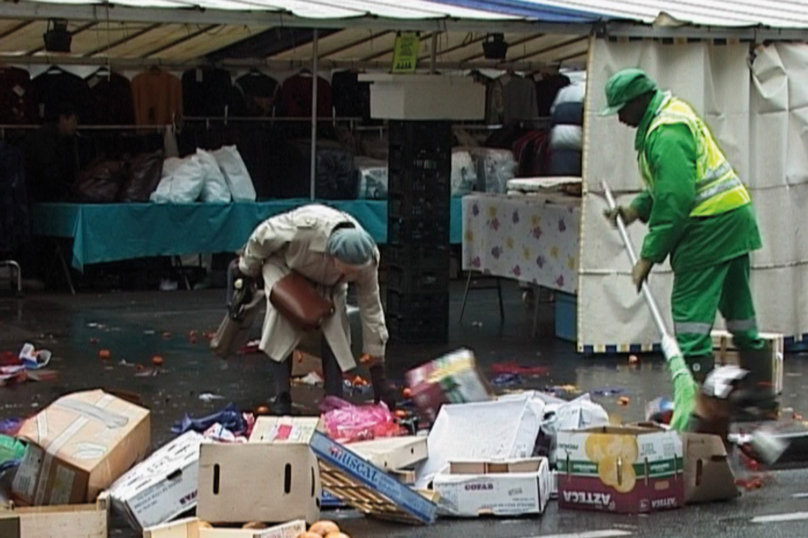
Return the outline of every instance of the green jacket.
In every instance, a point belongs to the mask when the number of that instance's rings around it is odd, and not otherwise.
[[[695,204],[696,163],[697,154],[695,137],[685,124],[664,125],[656,129],[648,137],[647,130],[665,95],[658,90],[637,130],[634,147],[638,152],[644,152],[654,178],[653,192],[647,190],[636,197],[631,205],[638,213],[641,220],[648,224],[649,230],[643,242],[641,256],[655,263],[662,263],[669,255],[674,272],[694,270],[721,263],[760,248],[762,244],[754,212],[751,204],[717,216],[694,218],[689,216]]]

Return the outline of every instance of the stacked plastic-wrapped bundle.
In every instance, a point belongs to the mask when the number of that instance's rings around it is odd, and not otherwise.
[[[387,199],[388,195],[388,165],[387,161],[365,157],[355,157],[354,163],[357,170],[358,182],[358,198],[363,199]]]
[[[552,127],[550,145],[550,176],[564,176],[581,177],[582,173],[583,105],[585,94],[585,83],[574,83],[560,90],[551,109]]]
[[[494,193],[505,193],[507,190],[507,182],[515,177],[517,165],[513,153],[509,150],[485,148],[468,148],[472,158],[475,162],[477,174],[478,178],[482,178],[485,188],[485,192]]]

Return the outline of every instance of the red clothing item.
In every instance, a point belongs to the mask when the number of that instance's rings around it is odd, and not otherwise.
[[[141,125],[172,125],[174,116],[182,116],[183,112],[182,82],[176,77],[163,71],[155,69],[151,69],[134,77],[131,84],[134,104],[136,124]]]
[[[280,115],[288,117],[310,117],[312,112],[312,79],[310,74],[299,74],[284,80],[281,91],[281,101],[282,107]],[[323,77],[318,77],[317,88],[318,93],[317,102],[317,111],[318,117],[332,117],[332,103],[331,86]]]

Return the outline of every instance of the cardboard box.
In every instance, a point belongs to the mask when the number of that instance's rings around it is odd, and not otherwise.
[[[723,442],[719,436],[702,434],[684,433],[682,437],[684,457],[685,503],[690,504],[729,500],[740,496],[740,492],[735,484],[735,478],[728,461],[726,449]]]
[[[0,510],[0,537],[5,538],[107,538],[108,503],[106,495],[102,494],[97,500],[95,504],[67,505],[47,507],[30,507],[4,511]]]
[[[434,421],[442,405],[446,403],[467,403],[494,400],[494,392],[485,378],[477,368],[475,358],[472,352],[466,349],[460,349],[414,369],[406,374],[407,385],[411,388],[414,402],[428,420]]]
[[[485,515],[502,516],[517,516],[543,513],[549,500],[552,488],[552,476],[549,469],[549,462],[545,457],[501,462],[452,462],[434,478],[433,488],[439,495],[439,506],[451,515],[462,517],[476,517]]]
[[[161,448],[118,480],[110,489],[110,497],[116,510],[120,511],[134,528],[138,530],[171,520],[196,506],[198,493],[198,470],[199,446],[205,438],[196,432],[189,431]]]
[[[234,528],[222,528],[210,527],[198,518],[190,518],[145,529],[142,538],[296,538],[306,531],[306,522],[299,520],[261,530],[254,530]]]
[[[416,491],[400,482],[344,446],[316,431],[312,438],[311,447],[319,460],[324,489],[333,496],[352,506],[364,514],[380,518],[409,523],[434,523],[437,512],[437,505]]]
[[[632,427],[601,427],[580,431],[559,431],[557,442],[558,492],[559,507],[565,508],[606,511],[621,513],[644,513],[681,507],[684,503],[683,447],[681,439],[676,432]]]
[[[99,390],[74,393],[61,397],[24,424],[19,435],[31,443],[13,481],[13,494],[21,502],[31,505],[53,505],[76,504],[94,501],[98,495],[146,455],[150,445],[150,411]]]
[[[482,120],[485,115],[485,87],[466,77],[439,75],[413,74],[391,74],[375,73],[358,76],[360,81],[371,82],[370,99],[371,116],[375,119],[419,120]]]
[[[309,441],[319,425],[319,419],[301,418],[262,418],[256,425],[257,431],[246,444],[224,444],[204,443],[200,446],[199,469],[199,492],[197,515],[205,521],[221,523],[241,523],[249,521],[282,522],[292,519],[303,519],[311,523],[319,519],[321,488],[317,459],[309,446]]]
[[[424,460],[428,457],[427,437],[406,436],[378,439],[350,444],[352,450],[378,467],[387,471],[400,471]]]
[[[765,375],[766,381],[771,383],[774,394],[778,395],[782,393],[783,387],[783,377],[784,339],[782,334],[774,333],[760,333],[760,337],[766,342],[766,348],[771,356],[771,362],[768,368],[769,372]],[[734,365],[742,367],[739,352],[733,343],[731,334],[726,331],[713,331],[712,336],[716,365]]]

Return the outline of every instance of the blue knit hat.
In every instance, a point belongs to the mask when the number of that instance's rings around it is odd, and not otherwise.
[[[362,266],[370,262],[374,254],[376,246],[375,242],[371,236],[363,229],[354,227],[348,228],[340,228],[334,231],[329,238],[327,244],[327,252],[341,262],[350,265]]]

